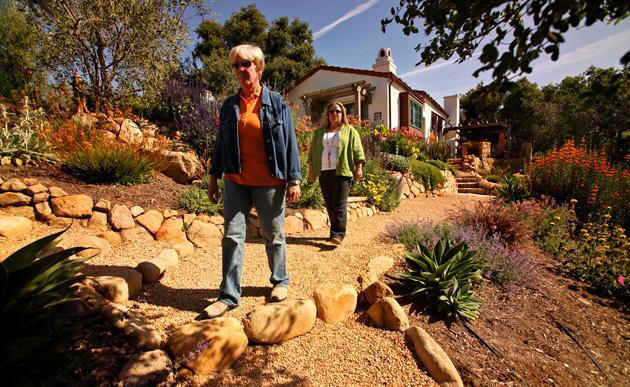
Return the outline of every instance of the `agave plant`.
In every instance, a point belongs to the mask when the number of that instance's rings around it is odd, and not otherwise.
[[[416,285],[411,294],[423,293],[433,302],[437,303],[438,312],[443,312],[450,318],[455,319],[459,317],[470,320],[476,319],[481,301],[473,297],[473,292],[471,288],[472,283],[482,279],[480,267],[481,263],[476,259],[477,251],[469,250],[464,243],[453,245],[449,239],[440,239],[431,252],[426,246],[418,244],[417,252],[407,253],[405,257],[408,270],[400,275],[403,279],[412,282]]]
[[[0,263],[0,375],[9,374],[15,375],[20,365],[24,365],[33,354],[41,355],[40,351],[53,340],[53,328],[57,310],[64,303],[75,299],[75,289],[73,285],[85,278],[79,272],[85,259],[69,258],[85,248],[81,247],[65,249],[56,246],[55,241],[65,230],[40,239],[18,250]]]

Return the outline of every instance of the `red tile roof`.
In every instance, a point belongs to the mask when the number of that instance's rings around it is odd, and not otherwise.
[[[401,79],[391,72],[384,72],[369,70],[358,69],[325,65],[321,65],[314,68],[295,83],[295,85],[285,91],[285,94],[289,92],[320,70],[325,70],[337,72],[356,74],[379,77],[391,79],[423,102],[427,99],[435,108],[446,116],[448,116],[448,114],[437,101],[434,100],[427,92],[420,90],[415,90],[413,89]]]

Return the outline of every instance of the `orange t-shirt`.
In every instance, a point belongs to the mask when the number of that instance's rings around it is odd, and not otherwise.
[[[270,185],[280,185],[285,184],[285,180],[274,178],[270,174],[267,157],[265,149],[260,116],[261,98],[260,98],[262,87],[248,101],[241,95],[240,100],[240,115],[238,119],[238,127],[241,169],[241,174],[225,174],[224,178],[242,185],[253,185],[257,186]]]

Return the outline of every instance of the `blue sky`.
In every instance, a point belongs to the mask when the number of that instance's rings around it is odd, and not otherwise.
[[[337,0],[333,2],[288,0],[218,0],[209,6],[217,13],[212,18],[222,22],[243,6],[254,3],[270,22],[279,16],[288,16],[292,20],[297,17],[309,23],[315,38],[314,44],[317,55],[323,57],[329,65],[365,69],[370,69],[381,46],[391,48],[398,75],[413,88],[425,90],[441,103],[442,97],[465,92],[482,80],[488,82],[489,74],[476,78],[471,75],[480,63],[474,58],[462,64],[442,62],[435,63],[431,67],[415,66],[420,56],[413,48],[425,38],[422,33],[409,36],[404,35],[399,25],[390,25],[385,34],[380,31],[380,20],[390,15],[389,9],[399,4],[398,0]],[[600,67],[620,67],[619,59],[630,48],[630,19],[616,25],[601,23],[571,31],[565,34],[565,43],[561,46],[560,59],[554,63],[547,58],[536,60],[533,74],[526,75],[528,79],[540,85],[559,82],[566,76],[579,74],[592,65]],[[191,19],[191,31],[199,23],[199,19]],[[192,31],[191,36],[195,40],[196,34]]]

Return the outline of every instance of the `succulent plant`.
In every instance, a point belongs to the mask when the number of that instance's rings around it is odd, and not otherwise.
[[[480,267],[481,263],[476,259],[477,251],[469,250],[464,243],[454,245],[447,239],[441,239],[431,251],[425,245],[418,245],[417,252],[407,253],[405,257],[408,271],[401,274],[402,278],[416,285],[411,294],[424,293],[432,303],[436,301],[438,312],[443,312],[450,318],[462,318],[470,320],[476,319],[481,301],[473,297],[472,283],[482,279]]]

